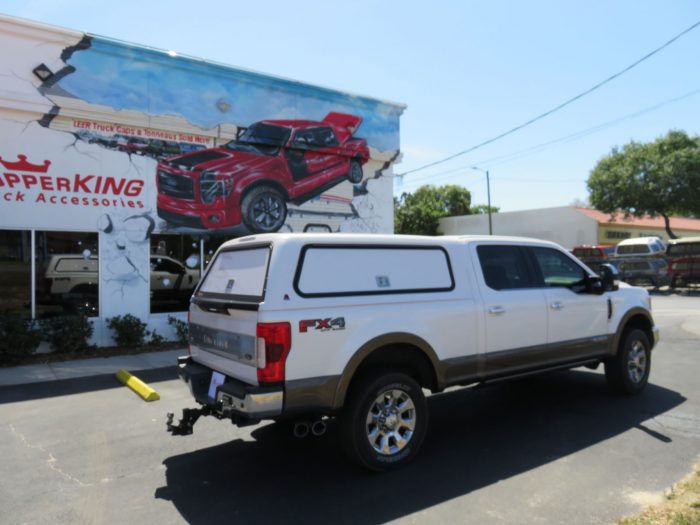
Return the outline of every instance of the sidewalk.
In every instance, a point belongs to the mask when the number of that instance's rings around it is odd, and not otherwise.
[[[187,348],[182,349],[129,355],[98,358],[43,364],[21,366],[0,369],[0,386],[18,385],[108,374],[115,374],[121,368],[133,373],[137,371],[168,367],[177,365],[177,356],[187,355]]]

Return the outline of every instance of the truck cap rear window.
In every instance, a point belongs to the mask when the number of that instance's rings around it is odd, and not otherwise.
[[[262,301],[264,297],[267,272],[271,250],[269,246],[255,248],[235,249],[220,251],[212,262],[197,293],[198,296],[245,301]]]
[[[318,245],[306,245],[302,252],[294,283],[297,293],[303,297],[322,297],[436,292],[447,291],[454,289],[454,278],[447,253],[443,248],[430,246],[392,246]]]

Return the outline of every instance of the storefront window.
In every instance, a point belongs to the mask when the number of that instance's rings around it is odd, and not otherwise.
[[[2,299],[0,309],[0,315],[18,315],[24,318],[31,318],[31,235],[29,231],[0,230],[0,295]]]
[[[197,237],[180,235],[151,235],[150,273],[150,313],[176,312],[188,310],[190,298],[200,278],[200,242]]]
[[[234,237],[226,236],[210,236],[204,239],[204,268],[206,268],[216,252],[217,249],[225,242],[232,239]]]
[[[99,280],[98,237],[97,233],[72,232],[37,232],[36,234],[36,293],[35,297],[37,318],[41,318],[77,314],[84,314],[90,317],[99,316]]]

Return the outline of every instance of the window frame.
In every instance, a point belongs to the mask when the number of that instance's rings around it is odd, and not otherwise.
[[[477,244],[475,250],[478,263],[481,271],[480,275],[485,285],[491,290],[495,292],[514,292],[524,290],[530,290],[539,288],[536,274],[531,260],[525,250],[526,246],[517,244],[501,243],[484,243],[482,244]],[[494,288],[489,284],[484,271],[484,267],[480,252],[480,248],[494,248],[492,247],[503,248],[513,248],[518,252],[523,263],[527,280],[527,286],[502,288],[503,289]]]
[[[570,256],[566,252],[551,246],[540,246],[535,245],[526,247],[526,253],[534,272],[538,288],[543,289],[556,289],[558,288],[567,289],[577,294],[582,293],[589,293],[589,285],[591,274],[578,260]],[[568,260],[582,271],[583,275],[582,284],[585,289],[576,291],[572,288],[576,283],[568,285],[547,285],[539,262],[534,250],[539,249],[550,250],[560,255]]]
[[[301,248],[294,276],[293,285],[295,291],[300,297],[307,298],[347,297],[393,295],[427,293],[441,293],[453,291],[456,285],[451,260],[448,252],[443,246],[435,245],[385,244],[324,244],[312,243],[305,245]],[[443,253],[450,280],[450,286],[446,287],[432,288],[400,289],[335,292],[303,292],[299,286],[304,265],[306,254],[310,249],[332,249],[336,250],[347,249],[380,250],[429,250]]]

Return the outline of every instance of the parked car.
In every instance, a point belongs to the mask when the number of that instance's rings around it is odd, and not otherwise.
[[[666,254],[668,262],[668,272],[671,289],[681,285],[688,285],[700,282],[700,237],[689,237],[669,241]]]
[[[561,247],[548,241],[491,236],[440,237],[280,233],[228,240],[219,249],[192,297],[189,314],[190,354],[179,359],[179,375],[187,384],[200,408],[185,409],[177,425],[168,413],[168,430],[174,434],[190,434],[198,417],[210,415],[243,426],[266,420],[292,423],[296,437],[324,434],[328,418],[338,418],[338,434],[349,457],[370,470],[386,470],[409,462],[418,452],[428,430],[428,407],[422,389],[438,392],[450,387],[484,383],[560,369],[604,364],[607,381],[616,392],[631,394],[643,391],[649,376],[651,351],[658,338],[646,289],[616,284],[607,272],[600,278]],[[455,405],[455,422],[462,417]]]
[[[580,260],[597,273],[600,273],[601,265],[604,264],[614,264],[613,260],[615,252],[615,245],[580,245],[573,248],[572,253]]]
[[[346,179],[353,183],[361,182],[363,176],[362,167],[369,159],[369,151],[365,140],[353,136],[362,119],[357,116],[331,112],[321,122],[305,120],[268,120],[254,123],[243,132],[240,137],[222,146],[182,155],[164,160],[158,164],[156,177],[158,190],[157,207],[159,216],[171,224],[195,228],[214,229],[236,226],[242,223],[253,232],[275,232],[284,224],[287,214],[287,202],[300,204],[336,185]]]
[[[620,274],[620,279],[625,282],[632,284],[650,284],[655,287],[666,286],[669,282],[668,265],[665,259],[660,258],[628,257],[630,258],[620,259],[615,263]]]
[[[127,153],[140,155],[144,155],[148,147],[149,143],[148,139],[137,137],[129,137],[129,138],[124,149]]]
[[[180,146],[177,142],[158,139],[150,139],[148,145],[145,150],[145,154],[155,158],[160,159],[176,156],[182,153]]]
[[[666,245],[659,237],[641,237],[622,240],[615,248],[615,261],[622,281],[637,284],[647,283],[655,287],[663,286],[669,283],[667,264],[665,259]]]

